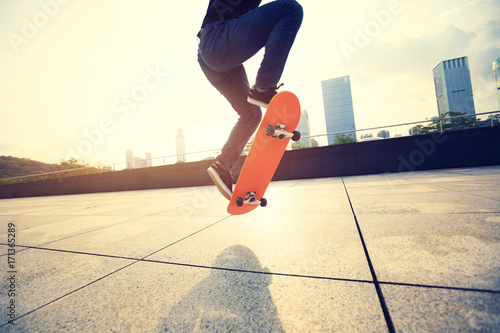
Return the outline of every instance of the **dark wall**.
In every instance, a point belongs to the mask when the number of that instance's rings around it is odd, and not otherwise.
[[[374,174],[390,172],[401,172],[449,168],[483,166],[500,164],[500,127],[484,128],[425,135],[387,139],[292,151],[286,153],[287,158],[282,160],[278,170],[283,169],[289,171],[289,179],[295,179]]]
[[[5,198],[38,196],[72,194],[121,191],[181,187],[211,185],[211,180],[208,176],[206,170],[214,161],[201,161],[199,162],[187,163],[156,167],[128,170],[81,176],[26,183],[7,185],[0,186],[0,198]]]
[[[407,137],[389,139],[288,151],[284,155],[275,173],[273,180],[284,180],[358,175],[462,167],[500,165],[500,127],[495,127]],[[206,170],[214,161],[195,162],[99,174],[0,186],[0,198],[7,198],[119,191],[212,185]],[[236,179],[245,160],[243,156],[232,171]]]

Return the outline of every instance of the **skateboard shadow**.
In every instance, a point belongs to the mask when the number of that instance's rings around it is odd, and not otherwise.
[[[159,327],[161,332],[197,332],[208,331],[212,332],[243,331],[249,331],[284,332],[277,310],[268,287],[271,283],[271,275],[239,272],[214,268],[208,277],[195,286],[180,302],[175,305]],[[228,248],[221,252],[213,263],[213,267],[228,267],[235,269],[270,272],[267,268],[263,270],[258,259],[252,251],[244,246],[237,245]]]

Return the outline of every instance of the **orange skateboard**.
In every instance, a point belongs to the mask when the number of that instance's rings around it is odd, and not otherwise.
[[[267,206],[267,201],[263,196],[276,170],[290,140],[298,141],[300,138],[300,133],[295,131],[300,119],[300,104],[298,98],[292,93],[288,91],[284,91],[279,93],[273,98],[268,107],[264,117],[256,133],[255,138],[241,171],[233,192],[227,211],[233,215],[239,215],[247,213],[253,210],[259,205],[263,207]]]

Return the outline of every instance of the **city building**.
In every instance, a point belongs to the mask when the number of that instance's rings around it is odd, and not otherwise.
[[[448,112],[456,112],[470,114],[475,114],[475,110],[472,87],[469,68],[468,57],[461,57],[440,62],[433,70],[435,88],[439,117]]]
[[[129,169],[134,169],[150,167],[152,166],[152,157],[151,153],[147,152],[146,155],[146,159],[138,158],[139,157],[134,157],[133,153],[131,150],[127,150],[126,153],[126,168]]]
[[[309,116],[307,111],[306,110],[302,110],[300,119],[299,123],[296,128],[296,130],[300,132],[302,137],[298,142],[294,143],[293,142],[293,146],[300,148],[312,147],[311,146],[311,138],[307,138],[303,139],[305,137],[309,137],[310,135],[310,129]]]
[[[176,138],[176,148],[177,162],[185,162],[185,139],[183,133],[183,129],[179,127],[178,132]]]
[[[327,133],[332,133],[348,131],[354,131],[351,133],[343,133],[344,136],[350,136],[354,139],[356,138],[355,129],[356,129],[354,115],[350,79],[349,75],[337,78],[322,81],[323,98]],[[335,138],[339,135],[328,135],[328,145],[335,143]]]
[[[390,136],[390,135],[389,131],[383,130],[382,130],[378,132],[377,137],[382,138],[389,138]]]
[[[131,169],[133,168],[133,164],[134,160],[133,153],[131,150],[127,150],[126,153],[126,167],[127,169]]]
[[[137,157],[135,157],[133,158],[134,164],[133,168],[135,169],[144,168],[146,167],[146,161],[147,160],[143,159]]]
[[[369,133],[365,133],[367,134],[362,134],[360,138],[361,139],[365,139],[374,137],[373,136],[373,134]]]
[[[498,101],[499,111],[500,109],[500,58],[499,58],[493,62],[493,71],[496,84],[497,99]]]

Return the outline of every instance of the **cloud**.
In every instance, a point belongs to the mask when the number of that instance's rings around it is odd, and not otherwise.
[[[393,42],[381,42],[375,43],[358,54],[354,56],[349,66],[356,69],[357,71],[361,71],[368,66],[370,71],[364,74],[372,77],[393,75],[397,75],[409,72],[431,71],[439,62],[446,59],[469,55],[472,40],[478,36],[475,32],[467,32],[454,27],[448,27],[440,33],[433,36],[428,36],[417,38],[409,38],[405,40]]]

